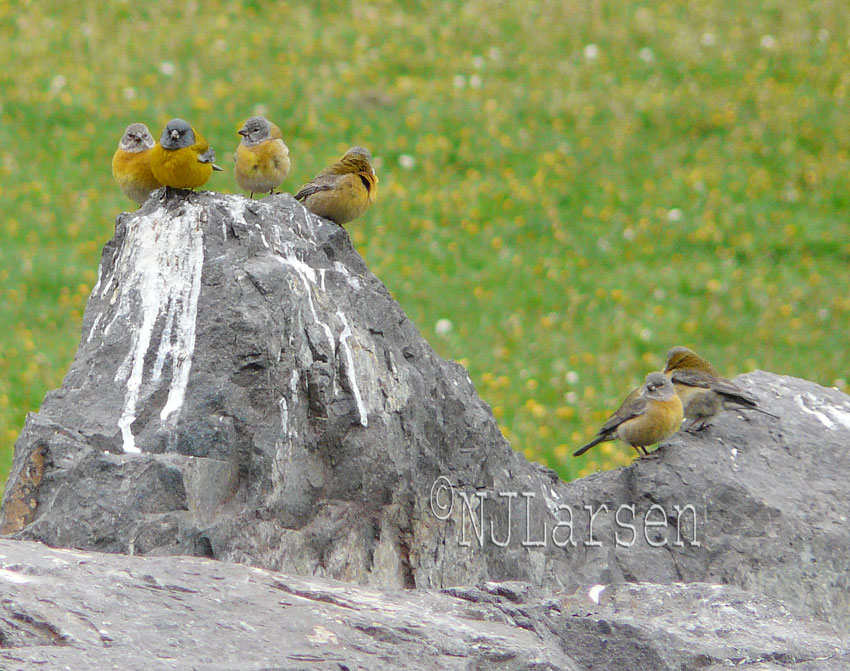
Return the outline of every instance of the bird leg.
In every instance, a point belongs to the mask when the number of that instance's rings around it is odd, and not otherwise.
[[[685,426],[683,428],[685,431],[693,435],[703,430],[708,426],[707,422],[707,418],[703,418],[699,419],[693,419]]]

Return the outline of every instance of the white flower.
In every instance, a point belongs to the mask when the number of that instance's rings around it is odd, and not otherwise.
[[[584,46],[583,53],[585,60],[589,61],[593,61],[597,59],[599,55],[599,47],[595,44],[591,43]]]
[[[677,222],[681,220],[683,215],[682,211],[678,208],[673,208],[668,211],[667,215],[668,221],[673,222]]]
[[[647,47],[639,49],[638,55],[641,60],[646,63],[650,63],[654,61],[654,54],[651,48]]]
[[[716,37],[713,33],[709,32],[705,32],[701,37],[701,44],[706,47],[710,47],[716,45]]]
[[[412,169],[415,165],[415,161],[414,157],[408,154],[403,154],[398,157],[398,162],[401,167],[408,170]]]
[[[566,376],[567,383],[574,384],[579,380],[579,374],[575,371],[569,371]]]
[[[481,55],[477,55],[472,58],[472,63],[475,68],[479,70],[483,69],[485,64],[485,60]]]
[[[437,321],[435,325],[435,330],[436,334],[442,336],[447,334],[452,331],[453,327],[453,323],[448,319],[444,318]]]
[[[176,66],[171,62],[165,61],[160,64],[160,71],[163,75],[168,76],[172,76],[176,70]]]
[[[61,75],[57,75],[52,79],[50,87],[50,92],[53,96],[57,94],[67,85],[67,80],[65,76],[60,74]]]
[[[125,87],[122,92],[125,99],[127,100],[131,100],[136,99],[137,93],[134,87]]]
[[[455,75],[453,79],[453,84],[455,88],[460,89],[464,88],[466,84],[465,76],[461,75]]]
[[[769,50],[773,50],[777,48],[778,42],[776,38],[770,34],[766,34],[760,39],[760,44],[763,49]]]
[[[472,74],[469,79],[469,83],[472,88],[480,88],[482,84],[482,80],[481,76],[477,74]]]

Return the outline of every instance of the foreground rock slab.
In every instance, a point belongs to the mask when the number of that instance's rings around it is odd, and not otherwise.
[[[820,671],[847,669],[850,650],[830,626],[797,614],[778,601],[721,585],[666,586],[645,584],[584,588],[572,593],[551,593],[517,581],[435,591],[380,591],[320,578],[300,578],[225,562],[183,557],[143,558],[47,548],[36,543],[1,540],[0,553],[0,669],[19,670],[70,668],[78,671],[111,669],[286,670],[380,671],[386,669],[479,669],[572,671],[619,668],[639,671],[731,667]]]

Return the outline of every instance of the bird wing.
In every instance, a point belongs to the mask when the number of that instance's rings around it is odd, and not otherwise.
[[[617,428],[624,422],[645,412],[647,405],[647,400],[641,395],[642,387],[638,387],[631,392],[619,407],[599,430],[591,441],[581,447],[572,454],[576,457],[580,456],[599,443],[615,439]]]
[[[677,369],[672,372],[672,381],[683,385],[711,390],[732,398],[746,405],[756,405],[756,400],[741,388],[726,378],[715,376],[707,372],[695,369]]]
[[[215,153],[214,149],[207,147],[205,151],[204,151],[198,155],[198,161],[202,163],[214,163],[215,159]]]
[[[632,391],[623,402],[620,407],[616,410],[600,429],[599,434],[610,433],[614,431],[624,422],[645,412],[647,405],[647,400],[641,394],[642,388],[640,387]]]
[[[713,390],[742,404],[755,407],[757,403],[757,400],[741,388],[730,381],[725,379],[718,379],[712,387]]]
[[[706,372],[696,369],[691,368],[687,369],[683,368],[681,369],[675,369],[672,373],[671,378],[672,382],[687,386],[706,389],[712,389],[714,381],[718,379]]]
[[[300,201],[317,192],[331,190],[336,186],[337,180],[331,176],[320,173],[318,176],[303,186],[294,196],[296,200]]]

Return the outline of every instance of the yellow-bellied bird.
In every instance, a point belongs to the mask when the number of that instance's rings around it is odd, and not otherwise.
[[[635,448],[638,453],[648,454],[645,448],[670,436],[678,430],[683,418],[683,406],[670,380],[661,371],[647,374],[644,385],[632,391],[620,406],[601,427],[594,438],[575,452],[573,456],[579,456],[597,444],[618,438]]]
[[[283,140],[280,128],[261,116],[255,116],[248,119],[238,133],[243,137],[235,152],[235,179],[240,188],[249,191],[251,196],[255,193],[267,192],[271,194],[288,175],[290,168],[289,149]]]
[[[174,188],[193,189],[204,185],[214,170],[223,170],[215,164],[215,153],[204,138],[185,120],[176,118],[169,121],[162,133],[159,143],[151,149],[151,166],[153,174],[163,185]]]
[[[152,191],[164,185],[153,175],[151,168],[151,150],[154,146],[155,142],[146,125],[142,123],[132,123],[126,129],[112,158],[112,169],[113,175],[123,193],[129,198],[141,206],[145,202]]]
[[[363,214],[370,204],[376,201],[378,178],[372,167],[372,156],[368,150],[359,146],[351,147],[337,162],[323,170],[313,179],[307,183],[295,194],[295,198],[314,214],[328,219],[340,225],[350,222]]]
[[[664,373],[671,379],[684,406],[685,417],[689,420],[685,428],[688,432],[695,432],[704,428],[709,420],[724,410],[755,410],[779,420],[779,417],[758,407],[757,401],[741,388],[722,376],[709,362],[686,347],[676,346],[668,351]]]

